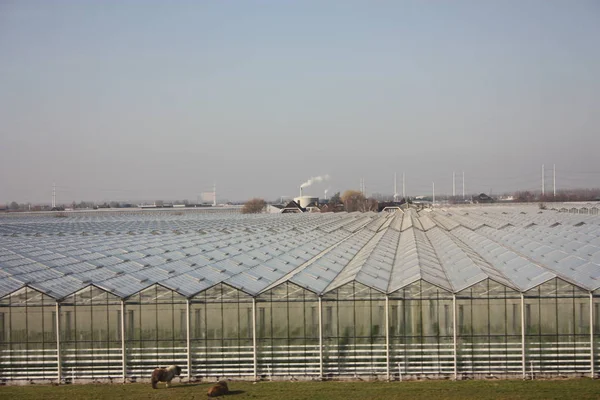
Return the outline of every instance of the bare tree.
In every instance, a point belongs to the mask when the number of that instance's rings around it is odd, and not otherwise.
[[[352,190],[346,190],[341,196],[341,200],[347,212],[351,212],[358,211],[362,212],[371,211],[377,211],[378,202],[374,199],[367,199],[360,191]]]
[[[340,192],[338,192],[331,196],[328,202],[328,204],[334,205],[337,204],[341,203],[341,199]]]
[[[266,208],[266,201],[263,199],[257,198],[253,198],[244,204],[241,211],[244,214],[250,214],[263,213]]]

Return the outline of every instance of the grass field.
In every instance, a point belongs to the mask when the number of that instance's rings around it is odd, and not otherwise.
[[[416,400],[505,399],[600,399],[600,380],[582,379],[563,380],[508,381],[423,381],[401,382],[260,382],[255,384],[248,382],[229,382],[231,393],[221,399],[240,400],[254,399],[277,400],[387,400],[405,399]],[[10,386],[0,387],[0,399],[42,399],[46,400],[61,399],[161,399],[170,400],[207,399],[206,391],[211,384],[175,384],[167,390],[162,383],[158,390],[153,390],[149,384],[102,384],[53,386],[49,385]]]

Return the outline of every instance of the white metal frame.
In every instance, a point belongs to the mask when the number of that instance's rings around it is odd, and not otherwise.
[[[56,318],[56,329],[57,361],[57,382],[60,383],[62,378],[62,362],[61,357],[60,334],[60,306],[58,301],[56,301],[56,312],[55,310]]]
[[[125,308],[125,300],[121,299],[121,340],[122,362],[122,379],[125,384],[127,377],[127,369],[126,348],[126,333],[125,320],[126,322],[125,313],[126,309]]]
[[[457,311],[456,298],[456,294],[453,294],[453,337],[454,369],[454,379],[457,380],[458,378],[458,360],[457,337]]]
[[[389,330],[390,332],[389,323],[389,296],[386,295],[385,300],[385,326],[386,332],[385,336],[386,344],[385,342],[386,352],[386,372],[387,380],[390,381],[390,339]]]
[[[192,368],[191,347],[191,334],[190,329],[191,321],[190,323],[191,316],[190,312],[191,300],[188,298],[186,302],[186,336],[187,358],[188,382],[191,382],[192,374]]]
[[[256,299],[252,297],[252,315],[253,321],[252,325],[253,333],[253,362],[254,380],[257,380],[258,376],[257,344],[256,325],[257,327],[256,310]]]
[[[322,298],[323,297],[319,296],[318,301],[318,307],[319,311],[318,315],[319,319],[319,375],[320,379],[323,379],[323,328],[322,305]]]
[[[595,367],[594,362],[595,364],[594,339],[594,315],[593,293],[591,292],[589,293],[590,301],[590,311],[589,316],[590,322],[589,320],[590,326],[590,377],[593,379],[595,375]]]
[[[525,310],[524,298],[524,294],[520,292],[521,300],[521,329],[522,351],[522,378],[525,379],[526,377],[526,332],[525,319],[525,315],[524,308]]]

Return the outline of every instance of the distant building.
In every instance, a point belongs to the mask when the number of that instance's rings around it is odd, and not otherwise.
[[[483,193],[478,194],[480,195],[474,196],[472,198],[473,203],[492,203],[495,201],[491,197]]]
[[[337,203],[331,204],[333,203],[328,203],[321,206],[320,210],[322,213],[329,212],[342,212],[346,209],[344,209],[344,205],[341,203]]]
[[[381,211],[387,212],[391,212],[395,211],[400,210],[405,203],[403,199],[402,201],[398,202],[391,201],[385,202],[379,202],[378,205],[378,212],[383,212]]]
[[[267,213],[302,213],[308,210],[302,208],[299,204],[294,201],[290,201],[289,203],[285,204],[271,204],[267,205]]]

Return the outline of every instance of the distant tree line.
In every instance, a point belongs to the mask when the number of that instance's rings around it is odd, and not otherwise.
[[[585,201],[583,202],[600,201],[600,188],[594,189],[584,189],[558,190],[555,197],[553,192],[546,192],[543,196],[540,192],[522,191],[515,192],[514,197],[514,201],[521,202],[578,202]]]

